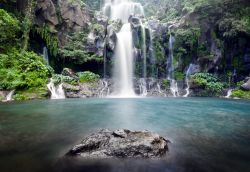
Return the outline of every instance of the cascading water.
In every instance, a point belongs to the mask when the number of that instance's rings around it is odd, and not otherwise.
[[[101,98],[108,96],[106,95],[109,95],[110,90],[109,87],[108,80],[104,79],[103,81],[102,79],[102,84],[103,86],[98,97],[102,97]]]
[[[169,28],[170,37],[169,40],[169,55],[167,61],[167,72],[168,70],[167,78],[170,82],[170,88],[171,92],[174,97],[178,97],[179,95],[178,85],[174,78],[173,74],[174,70],[173,57],[173,50],[174,38],[172,34],[171,33],[171,25]]]
[[[191,63],[188,68],[186,72],[185,81],[187,86],[185,90],[186,90],[186,94],[182,96],[184,97],[188,97],[190,93],[190,87],[189,83],[190,75],[193,74],[198,71],[199,66]]]
[[[48,50],[47,47],[44,47],[43,50],[43,57],[47,64],[48,66],[49,64]]]
[[[13,100],[13,98],[12,98],[15,92],[15,90],[13,90],[9,92],[6,97],[4,101],[3,99],[3,102],[8,102]]]
[[[148,93],[147,88],[147,83],[146,78],[140,78],[139,80],[139,84],[140,96],[147,96],[147,91]]]
[[[136,3],[129,0],[106,0],[103,9],[103,13],[111,19],[109,20],[115,20],[119,19],[124,23],[119,33],[116,34],[117,38],[116,50],[114,55],[115,61],[113,73],[114,81],[114,91],[111,96],[118,97],[135,97],[136,95],[134,91],[133,80],[133,68],[134,64],[133,63],[134,59],[133,50],[133,41],[131,25],[128,21],[131,15],[139,15],[144,16],[143,8],[140,3]]]
[[[122,20],[123,23],[127,23],[130,16],[131,15],[139,15],[144,16],[144,11],[142,5],[139,3],[132,2],[131,0],[105,0],[104,2],[103,13],[111,19],[109,20],[116,20],[118,19]]]
[[[227,96],[226,94],[225,98],[230,98],[232,94],[233,90],[234,89],[229,89],[227,92]]]
[[[114,78],[115,85],[114,92],[114,96],[121,97],[134,97],[135,93],[133,87],[133,53],[132,36],[132,32],[130,23],[127,23],[122,26],[121,30],[117,35],[117,42],[115,54]]]
[[[51,93],[51,99],[63,99],[67,98],[65,97],[65,93],[63,89],[63,85],[62,83],[58,86],[56,87],[53,81],[53,79],[50,79],[50,83],[48,84],[47,85],[48,88]]]

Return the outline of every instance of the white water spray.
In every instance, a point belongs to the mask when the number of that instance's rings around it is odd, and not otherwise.
[[[47,85],[48,88],[51,93],[51,99],[63,99],[67,98],[65,97],[65,93],[63,89],[63,84],[61,83],[60,85],[56,86],[55,87],[54,83],[52,79],[50,79],[50,83],[48,84]]]
[[[225,98],[230,98],[232,94],[233,90],[234,89],[229,89],[227,92],[227,96],[226,94]]]
[[[114,91],[114,96],[121,97],[134,97],[136,96],[133,88],[133,53],[132,36],[132,32],[130,23],[125,23],[127,24],[124,24],[121,30],[117,35],[117,42],[115,54],[114,78],[115,83],[114,86],[115,86]]]
[[[15,92],[15,90],[10,91],[7,95],[5,100],[4,101],[4,102],[8,102],[13,100],[13,98],[12,98]]]
[[[102,10],[104,14],[110,18],[110,20],[115,20],[119,19],[122,20],[123,23],[127,23],[129,18],[131,15],[135,15],[144,16],[144,11],[142,5],[139,3],[132,2],[131,0],[105,0],[105,2],[104,6]]]

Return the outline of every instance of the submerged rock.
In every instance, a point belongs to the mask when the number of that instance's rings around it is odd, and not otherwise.
[[[66,155],[69,156],[79,156],[87,158],[109,158],[113,157],[122,158],[159,158],[165,156],[168,149],[168,145],[169,141],[165,139],[156,133],[151,132],[147,131],[132,131],[124,129],[117,130],[115,131],[111,131],[106,129],[90,135],[83,140],[80,144],[73,147]]]

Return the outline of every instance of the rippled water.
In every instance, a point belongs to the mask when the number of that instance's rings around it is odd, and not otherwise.
[[[4,104],[0,104],[0,172],[35,172],[39,171],[47,172],[51,171],[62,172],[88,171],[121,172],[202,172],[246,172],[250,171],[250,102],[246,101],[200,98],[175,99],[173,98],[163,99],[88,99],[54,100],[19,102]],[[108,128],[112,129],[123,128],[134,130],[141,130],[145,129],[157,132],[163,136],[171,140],[169,147],[169,151],[166,158],[162,160],[113,160],[91,161],[62,158],[67,151],[75,144],[79,143],[83,137],[88,134],[99,130],[101,128]]]

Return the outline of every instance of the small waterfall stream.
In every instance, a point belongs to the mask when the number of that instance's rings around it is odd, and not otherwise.
[[[48,51],[47,47],[44,47],[43,50],[43,57],[45,61],[47,64],[48,66],[49,64],[49,60]]]
[[[233,90],[234,89],[229,89],[227,92],[227,95],[224,97],[229,99],[231,97]]]
[[[9,92],[6,96],[5,100],[2,101],[4,102],[8,102],[13,100],[13,96],[15,92],[15,90],[13,90]]]
[[[169,28],[170,37],[169,40],[169,53],[167,61],[167,72],[168,70],[167,78],[170,82],[170,88],[171,92],[174,97],[179,97],[180,95],[179,96],[178,84],[174,78],[174,69],[173,56],[173,52],[174,38],[172,34],[171,33],[171,25]]]
[[[63,85],[62,83],[57,86],[56,87],[53,81],[53,79],[50,79],[49,85],[48,83],[47,86],[49,90],[51,93],[51,99],[64,99],[66,98],[65,93],[63,89]]]

